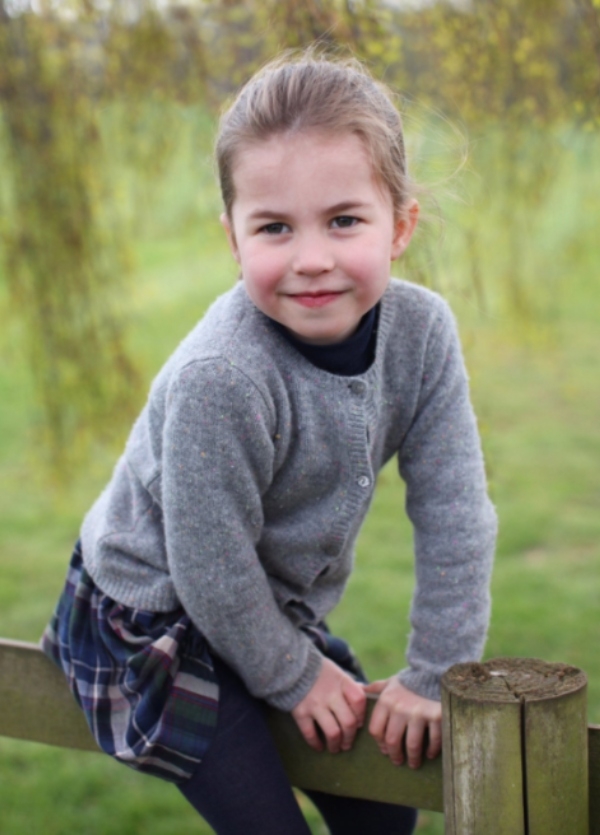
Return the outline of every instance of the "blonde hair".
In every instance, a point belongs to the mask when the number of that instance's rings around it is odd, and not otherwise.
[[[402,121],[389,89],[374,79],[363,65],[356,59],[343,60],[319,55],[310,50],[296,55],[286,55],[269,63],[246,83],[221,118],[215,148],[221,192],[226,213],[230,218],[235,196],[233,171],[237,155],[245,146],[265,140],[274,135],[312,130],[335,134],[354,133],[363,141],[371,159],[376,180],[389,191],[396,214],[400,213],[412,195],[412,185],[407,170]]]

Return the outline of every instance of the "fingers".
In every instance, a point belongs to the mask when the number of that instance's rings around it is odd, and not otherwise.
[[[330,753],[337,753],[350,750],[354,741],[359,725],[359,720],[347,703],[340,698],[330,707],[320,707],[311,715],[292,710],[292,714],[306,742],[315,750],[322,751],[325,746]],[[323,737],[325,741],[324,747]]]
[[[441,721],[434,721],[429,724],[429,743],[427,749],[427,759],[434,759],[440,754],[442,746],[442,728]]]
[[[293,712],[291,712],[299,729],[308,745],[316,751],[322,751],[324,746],[320,736],[319,735],[315,723],[311,717],[307,716],[298,716]]]
[[[369,729],[370,732],[377,742],[381,752],[390,758],[394,764],[401,765],[404,761],[403,744],[405,733],[409,724],[409,716],[405,711],[396,706],[389,708],[385,703],[379,702],[374,709]]]
[[[366,708],[366,696],[362,686],[353,680],[332,662],[325,660],[319,677],[305,698],[292,710],[292,714],[302,734],[309,745],[316,750],[323,750],[323,737],[328,751],[334,753],[351,750],[358,728],[363,725]]]
[[[362,686],[365,693],[377,695],[381,693],[384,690],[388,683],[388,680],[378,680]]]
[[[317,721],[325,737],[327,748],[330,753],[337,753],[341,751],[350,751],[359,726],[357,718],[346,702],[338,700],[329,711],[324,711],[317,716]]]
[[[419,768],[421,764],[425,731],[428,725],[423,716],[418,715],[411,718],[407,726],[406,733],[406,752],[408,764],[410,768]],[[400,763],[392,756],[392,762],[399,764],[403,761],[401,740],[399,746]]]
[[[369,726],[369,732],[374,738],[378,744],[383,754],[387,755],[387,749],[385,739],[389,711],[382,701],[378,701],[376,704],[372,714]]]
[[[420,697],[404,688],[398,681],[392,679],[387,682],[373,711],[369,729],[384,755],[388,756],[394,764],[400,765],[406,760],[410,768],[419,768],[422,762],[426,737],[428,736],[427,751],[427,758],[435,758],[441,750],[441,708],[440,703]]]
[[[325,736],[328,750],[332,753],[337,753],[341,751],[348,751],[352,748],[358,729],[363,726],[366,707],[366,698],[360,686],[356,686],[355,682],[349,680],[348,685],[343,687],[341,693],[333,695],[327,709],[320,712],[316,717],[318,723]]]
[[[417,768],[421,765],[425,732],[429,726],[425,717],[416,711],[410,715],[397,705],[389,711],[382,705],[380,712],[375,709],[369,730],[376,740],[382,753],[390,758],[395,765],[402,765],[405,760],[405,751],[408,765],[412,768]]]
[[[357,728],[361,728],[364,724],[365,716],[366,712],[367,700],[363,686],[351,680],[349,683],[344,685],[342,691],[344,697],[348,705],[352,711],[357,721]]]
[[[300,730],[306,741],[314,750],[321,751],[325,748],[331,753],[351,750],[358,730],[364,723],[367,694],[378,694],[379,698],[372,713],[369,730],[384,755],[388,756],[394,765],[401,765],[406,761],[411,768],[418,768],[422,763],[424,752],[430,760],[439,755],[441,748],[441,707],[439,703],[420,697],[404,688],[396,679],[375,682],[366,686],[358,684],[339,670],[330,671],[339,686],[331,688],[329,684],[322,692],[318,685],[292,712]]]

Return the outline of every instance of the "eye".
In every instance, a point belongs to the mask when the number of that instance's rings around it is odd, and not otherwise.
[[[289,231],[289,227],[285,224],[281,222],[275,222],[264,225],[259,231],[268,235],[279,235],[287,231]]]
[[[345,229],[350,228],[354,226],[359,223],[359,219],[355,217],[342,215],[337,217],[332,220],[332,225],[334,228]]]

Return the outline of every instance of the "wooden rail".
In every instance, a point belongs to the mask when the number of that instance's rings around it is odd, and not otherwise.
[[[518,835],[521,831],[527,835],[600,835],[600,726],[584,726],[584,741],[574,749],[581,724],[580,690],[585,698],[585,687],[549,701],[534,699],[527,711],[523,696],[503,705],[498,697],[502,682],[488,678],[474,699],[472,689],[463,687],[460,668],[453,668],[459,680],[444,679],[444,777],[441,758],[427,762],[417,771],[391,765],[365,730],[361,731],[351,752],[335,755],[315,752],[306,745],[289,715],[270,709],[269,724],[291,783],[297,787],[414,806],[421,809],[446,812],[446,835]],[[43,654],[37,645],[0,639],[0,735],[92,752],[99,750],[60,672]],[[566,791],[569,795],[569,826],[560,817]],[[473,665],[476,685],[485,678],[478,674],[487,665]],[[577,808],[578,799],[585,798],[585,812]],[[513,818],[507,825],[508,802]],[[521,748],[526,740],[528,747],[526,757]],[[544,751],[544,734],[548,734],[548,745]],[[587,821],[589,782],[589,829]],[[521,770],[527,769],[526,781]],[[488,734],[487,740],[477,735]]]
[[[425,762],[422,768],[415,772],[406,767],[396,768],[382,754],[367,732],[360,733],[351,752],[334,755],[315,752],[305,743],[290,715],[273,709],[269,711],[270,726],[291,783],[301,789],[316,789],[338,795],[366,797],[370,799],[404,804],[435,811],[443,810],[442,771],[441,759]],[[0,735],[63,747],[91,751],[99,750],[61,672],[34,644],[0,640]]]

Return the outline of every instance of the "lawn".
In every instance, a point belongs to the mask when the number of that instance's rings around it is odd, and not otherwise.
[[[508,264],[500,215],[473,201],[449,206],[447,238],[435,267],[436,286],[443,287],[459,319],[486,456],[491,491],[502,525],[493,584],[493,614],[485,656],[532,656],[579,665],[589,674],[589,721],[600,722],[600,571],[600,391],[598,365],[600,306],[600,258],[594,237],[600,189],[600,146],[591,138],[564,132],[565,151],[550,190],[526,239],[528,292],[536,304],[525,319],[500,301]],[[61,491],[41,475],[32,438],[36,419],[31,383],[22,357],[19,326],[5,316],[1,331],[0,402],[0,635],[36,641],[54,605],[81,517],[111,472],[116,452],[100,448],[82,468],[76,482]],[[207,164],[197,162],[190,177],[184,154],[147,197],[149,208],[139,227],[135,247],[137,262],[130,299],[132,348],[147,382],[215,296],[234,283],[237,274],[216,219],[218,205]],[[0,802],[3,835],[42,831],[50,835],[109,835],[209,833],[172,787],[142,777],[101,757],[0,739]],[[375,501],[359,542],[357,566],[344,601],[330,619],[332,628],[349,639],[373,678],[388,675],[403,665],[413,578],[411,530],[403,515],[403,487],[392,464],[380,474]],[[487,302],[468,277],[474,273],[474,257],[460,236],[461,223],[473,223],[482,243],[477,269],[483,273]],[[444,830],[442,816],[425,812],[420,821],[419,835],[438,835]],[[315,834],[324,831],[315,813],[306,806]]]

